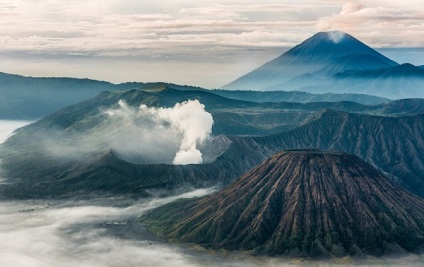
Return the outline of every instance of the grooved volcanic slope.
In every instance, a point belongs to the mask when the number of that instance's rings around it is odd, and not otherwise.
[[[264,147],[274,153],[286,149],[293,149],[312,148],[341,151],[358,156],[399,182],[411,191],[422,197],[424,196],[424,154],[420,152],[424,150],[424,114],[394,118],[374,116],[367,116],[327,110],[317,114],[317,119],[310,122],[289,132],[285,132],[280,134],[261,138],[256,138],[255,147]]]
[[[424,248],[424,200],[409,193],[405,190],[389,181],[384,175],[365,162],[355,156],[343,153],[314,150],[293,150],[279,153],[270,158],[237,180],[225,189],[215,194],[195,200],[186,200],[169,204],[154,210],[141,218],[151,231],[163,237],[219,249],[240,250],[247,250],[255,253],[271,255],[282,255],[294,257],[315,257],[375,255],[403,252],[418,252]]]
[[[319,32],[280,56],[232,82],[222,87],[229,89],[246,90],[269,90],[270,88],[282,90],[292,89],[298,87],[302,88],[306,85],[302,81],[316,75],[321,76],[330,76],[343,71],[355,69],[367,70],[384,68],[397,66],[397,63],[384,56],[352,36],[346,33],[340,32]],[[322,89],[317,91],[325,92]]]

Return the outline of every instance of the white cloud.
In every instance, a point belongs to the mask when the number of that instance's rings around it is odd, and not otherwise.
[[[347,14],[351,13],[356,12],[364,8],[365,6],[364,4],[357,2],[348,2],[344,4],[342,8],[341,14]]]
[[[205,1],[200,4],[192,1],[183,1],[173,5],[168,1],[158,1],[148,4],[142,1],[137,4],[133,1],[123,1],[119,4],[120,8],[116,8],[117,1],[108,0],[101,3],[97,1],[77,1],[67,2],[55,0],[46,1],[16,2],[16,15],[5,20],[3,24],[9,26],[0,28],[0,34],[3,40],[1,50],[6,51],[41,51],[45,53],[59,52],[66,53],[78,51],[103,55],[116,55],[116,50],[122,51],[120,54],[133,56],[128,51],[138,50],[138,53],[174,54],[195,53],[194,47],[198,48],[205,45],[202,40],[224,48],[227,44],[235,45],[244,39],[236,39],[241,33],[268,32],[277,37],[266,41],[263,45],[267,46],[271,44],[279,47],[300,41],[313,26],[315,22],[310,20],[305,21],[302,17],[302,12],[317,8],[313,5],[283,5],[275,1],[259,4],[248,1],[241,4],[237,1],[226,1],[220,5],[212,4],[214,1]],[[297,32],[297,39],[288,41],[280,37],[289,32]],[[126,3],[139,13],[130,12],[124,13],[115,11],[121,9]],[[181,40],[182,35],[187,35],[186,42],[182,44],[175,43]],[[243,42],[247,45],[262,46],[260,42],[249,43]],[[298,33],[301,27],[310,27],[302,31]],[[64,34],[57,34],[58,29]]]
[[[132,80],[147,80],[152,76],[165,77],[159,80],[180,80],[182,76],[179,69],[175,74],[162,70],[171,66],[170,60],[188,68],[187,62],[227,62],[227,68],[236,72],[243,67],[247,57],[260,57],[270,49],[274,49],[274,56],[278,56],[277,50],[295,45],[312,35],[317,30],[340,30],[349,32],[370,45],[376,47],[424,47],[424,39],[420,38],[424,33],[424,7],[420,0],[405,1],[383,0],[344,1],[340,0],[298,1],[294,4],[284,4],[276,0],[270,0],[259,3],[251,0],[223,0],[218,4],[211,0],[200,1],[186,0],[181,1],[159,0],[155,1],[115,0],[96,1],[92,0],[62,1],[58,0],[16,1],[0,1],[0,14],[2,18],[2,26],[0,30],[0,54],[5,55],[32,55],[45,58],[60,55],[67,56],[90,57],[94,60],[103,57],[116,59],[140,57],[140,61],[160,62],[162,67],[148,69],[149,73],[132,74]],[[217,76],[209,74],[216,71],[212,65],[207,71],[196,74],[204,76],[198,82],[187,76],[184,83],[208,86],[219,86],[230,80],[215,78],[227,76],[224,72]],[[23,72],[23,68],[11,66],[1,71],[17,70]],[[70,70],[66,63],[62,64],[64,77]],[[89,77],[96,77],[100,75],[96,70],[92,70]],[[125,77],[129,75],[122,70],[115,75]],[[259,62],[263,63],[271,58],[263,57]],[[48,73],[57,73],[56,69],[48,69]],[[104,80],[111,77],[102,76]]]
[[[375,47],[424,47],[424,40],[418,37],[424,35],[424,5],[416,5],[415,1],[399,3],[394,1],[373,1],[365,0],[361,2],[348,2],[343,5],[341,11],[330,15],[321,17],[315,26],[319,30],[340,30],[349,32],[363,41]]]

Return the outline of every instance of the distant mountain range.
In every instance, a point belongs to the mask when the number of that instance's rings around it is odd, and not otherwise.
[[[400,65],[379,53],[347,33],[341,32],[320,32],[296,46],[279,57],[226,85],[222,88],[241,90],[294,90],[315,93],[353,93],[368,94],[395,99],[413,97],[424,97],[424,75],[420,68],[409,64]]]
[[[74,104],[94,96],[105,90],[109,90],[113,89],[114,85],[110,83],[86,79],[62,78],[36,78],[10,74],[0,73],[0,119],[33,119],[40,118],[50,113],[69,105]]]
[[[324,102],[351,101],[363,104],[379,104],[391,99],[424,97],[424,71],[423,66],[416,67],[410,64],[398,64],[348,34],[341,32],[320,32],[273,60],[223,87],[230,90],[212,90],[213,93],[229,98],[254,102]],[[27,77],[4,73],[0,73],[0,119],[14,119],[27,120],[38,119],[62,108],[79,102],[95,96],[103,91],[114,91],[134,89],[147,89],[151,87],[165,86],[179,90],[199,90],[203,88],[164,83],[153,83],[131,82],[119,84],[87,79],[65,78],[47,78]]]
[[[160,207],[141,217],[142,221],[152,233],[168,240],[199,244],[207,248],[231,250],[244,250],[256,255],[287,256],[297,258],[329,258],[350,256],[363,257],[367,255],[401,254],[407,252],[420,252],[424,247],[424,200],[408,192],[392,182],[380,172],[357,157],[339,152],[312,150],[292,150],[278,153],[247,173],[219,192],[196,200],[183,200]]]
[[[7,196],[24,198],[66,195],[101,193],[148,195],[148,189],[174,189],[184,186],[202,186],[220,183],[227,184],[273,154],[283,149],[306,148],[333,149],[356,155],[382,171],[392,179],[417,195],[424,196],[424,145],[424,99],[407,99],[369,106],[351,102],[324,102],[302,103],[281,102],[273,103],[259,103],[229,99],[204,90],[179,90],[161,85],[144,90],[129,90],[103,93],[96,97],[63,109],[19,130],[0,147],[0,158],[2,162],[2,177],[8,177],[11,183],[0,186],[0,193]],[[119,100],[123,100],[131,107],[137,108],[142,104],[159,107],[167,107],[188,99],[198,99],[214,117],[213,140],[200,149],[205,157],[205,164],[180,166],[143,161],[146,151],[139,151],[135,161],[121,153],[105,140],[111,137],[115,140],[131,131],[131,127],[117,127],[113,120],[109,120],[105,110],[117,108]],[[98,144],[98,149],[87,151],[84,140],[88,140],[90,145]],[[130,145],[138,140],[129,139],[118,142]],[[56,158],[55,153],[63,155]]]
[[[179,90],[203,90],[225,96],[229,94],[226,91],[220,90],[208,90],[197,87],[187,86],[165,83],[141,83],[133,82],[118,84],[114,84],[107,82],[86,79],[64,78],[42,78],[26,77],[12,74],[0,73],[0,119],[32,120],[41,118],[60,109],[77,103],[95,96],[104,91],[116,91],[134,89],[138,89],[149,90],[149,88],[167,87]],[[366,95],[348,94],[314,94],[294,92],[275,92],[265,93],[251,97],[252,92],[242,91],[238,91],[236,99],[257,102],[282,102],[280,101],[308,102],[327,101],[325,102],[346,101],[353,101],[365,104],[379,104],[388,100],[386,99]]]
[[[366,105],[375,105],[390,101],[389,99],[363,94],[351,94],[345,93],[343,94],[333,93],[315,94],[298,91],[258,91],[228,90],[222,90],[216,89],[211,91],[215,94],[228,98],[233,99],[246,101],[263,103],[264,102],[295,102],[299,103],[318,102],[339,102],[344,101],[355,102]]]

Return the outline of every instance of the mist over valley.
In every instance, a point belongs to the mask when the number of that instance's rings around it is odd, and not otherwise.
[[[221,3],[186,1],[91,1],[67,3],[63,1],[0,1],[0,135],[0,266],[20,267],[87,266],[190,266],[267,267],[290,266],[424,266],[424,68],[422,31],[424,11],[418,1],[325,1],[282,4],[272,0],[263,2],[225,0]]]

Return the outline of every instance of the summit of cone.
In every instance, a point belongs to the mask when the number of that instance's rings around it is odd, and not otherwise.
[[[329,32],[319,32],[294,47],[280,56],[226,85],[222,88],[231,89],[237,89],[264,90],[278,86],[287,84],[289,86],[294,83],[292,80],[306,75],[323,76],[331,76],[344,71],[354,69],[379,69],[397,66],[398,64],[347,33],[340,31],[333,31]]]
[[[390,181],[380,172],[367,163],[355,156],[339,152],[312,150],[291,150],[278,153],[244,175],[218,193],[195,200],[186,200],[169,204],[154,210],[141,218],[153,233],[167,239],[196,244],[216,249],[243,250],[266,255],[282,255],[292,257],[336,257],[373,255],[377,256],[394,253],[419,252],[424,247],[424,200],[408,192]]]

